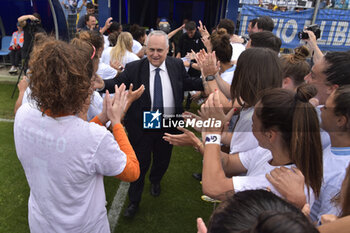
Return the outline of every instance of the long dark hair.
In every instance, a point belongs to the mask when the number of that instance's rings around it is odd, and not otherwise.
[[[295,49],[293,54],[288,54],[281,56],[281,60],[283,71],[283,78],[290,77],[293,81],[295,86],[298,86],[304,83],[304,78],[310,71],[310,66],[308,62],[306,60],[310,53],[308,49],[304,46],[301,46]]]
[[[348,78],[350,75],[350,52],[328,52],[323,58],[326,63],[328,66],[324,69],[323,73],[327,76],[327,83],[331,85],[336,84],[340,86],[343,85],[349,85],[350,83],[350,79]]]
[[[294,233],[296,232],[301,233],[314,233],[319,232],[314,225],[303,216],[294,212],[289,212],[281,213],[277,211],[268,211],[261,214],[258,219],[256,224],[250,229],[246,231],[242,231],[241,233]]]
[[[212,45],[212,50],[216,52],[216,56],[220,62],[224,63],[228,63],[231,61],[232,51],[232,47],[230,43],[230,37],[229,35],[224,28],[220,28],[210,36],[210,40]]]
[[[312,85],[306,85],[299,86],[296,93],[282,88],[269,90],[262,94],[261,101],[262,107],[256,109],[256,114],[262,123],[262,130],[266,130],[275,127],[281,132],[283,140],[289,148],[290,158],[293,163],[300,169],[304,176],[306,185],[312,188],[316,196],[319,196],[323,177],[322,146],[320,136],[319,120],[315,108],[308,102],[310,98],[316,95],[317,91]]]
[[[257,103],[259,95],[258,94],[263,90],[269,88],[277,88],[282,86],[282,70],[280,62],[276,53],[270,49],[264,48],[250,48],[241,53],[241,54],[237,61],[237,65],[232,83],[230,89],[232,100],[237,100],[240,105],[245,107],[245,108],[254,106]]]
[[[210,218],[208,226],[208,233],[221,233],[244,232],[250,232],[250,230],[254,230],[263,217],[265,217],[267,213],[286,214],[288,213],[294,217],[296,222],[304,222],[300,225],[306,226],[310,231],[303,231],[306,232],[316,232],[312,225],[305,216],[299,209],[272,193],[265,190],[248,190],[229,195],[215,210]],[[296,230],[301,228],[292,228]],[[296,232],[301,232],[297,230]]]
[[[337,88],[334,94],[334,105],[335,103],[334,111],[335,115],[339,116],[342,115],[346,117],[347,121],[347,126],[344,127],[344,130],[349,131],[350,127],[350,85],[345,85],[338,88]]]

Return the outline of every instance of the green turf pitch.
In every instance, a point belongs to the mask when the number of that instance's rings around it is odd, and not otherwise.
[[[150,196],[150,184],[147,173],[146,182],[139,211],[132,220],[121,217],[114,233],[121,232],[132,232],[136,233],[147,232],[157,233],[164,232],[170,233],[183,232],[196,232],[196,217],[202,217],[206,222],[213,209],[213,204],[206,203],[200,199],[202,194],[201,185],[191,176],[193,172],[201,172],[202,159],[199,153],[188,147],[175,147],[173,151],[172,157],[169,168],[162,181],[161,186],[161,195],[157,197]]]
[[[11,119],[15,118],[14,117],[13,108],[14,110],[14,105],[18,95],[18,94],[17,90],[13,99],[11,99],[12,92],[14,87],[15,87],[15,84],[0,84],[0,118]]]

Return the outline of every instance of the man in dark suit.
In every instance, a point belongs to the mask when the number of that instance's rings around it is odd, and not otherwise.
[[[118,76],[111,80],[105,80],[105,86],[109,91],[113,92],[115,86],[124,83],[127,87],[132,83],[135,89],[138,89],[141,85],[145,85],[145,90],[139,99],[132,103],[125,117],[125,125],[128,133],[129,139],[135,151],[140,164],[141,173],[139,179],[135,182],[131,183],[129,190],[129,197],[130,203],[123,216],[130,217],[134,216],[138,208],[141,198],[144,185],[144,179],[151,163],[151,155],[153,152],[153,161],[150,174],[151,190],[151,195],[156,196],[160,196],[160,182],[168,167],[170,160],[172,149],[172,145],[162,139],[165,132],[173,132],[177,129],[170,129],[166,128],[155,130],[143,129],[143,123],[144,111],[158,111],[163,113],[163,117],[180,114],[183,112],[182,106],[184,91],[191,90],[204,90],[201,78],[190,78],[187,73],[181,60],[167,56],[169,46],[168,41],[167,34],[161,31],[153,31],[149,35],[146,41],[146,46],[147,58],[143,59],[127,64],[124,71]]]

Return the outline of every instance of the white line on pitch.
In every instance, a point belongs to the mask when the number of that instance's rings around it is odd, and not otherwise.
[[[119,187],[116,194],[114,198],[108,214],[108,218],[110,226],[111,232],[113,233],[117,224],[119,217],[125,201],[130,183],[121,181],[119,185]]]
[[[8,119],[0,118],[0,122],[14,122],[14,119]]]

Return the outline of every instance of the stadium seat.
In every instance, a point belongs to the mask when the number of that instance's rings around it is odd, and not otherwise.
[[[2,39],[0,54],[3,58],[3,63],[5,63],[5,57],[10,54],[9,46],[10,48],[11,38],[12,40],[11,36],[4,36]]]

